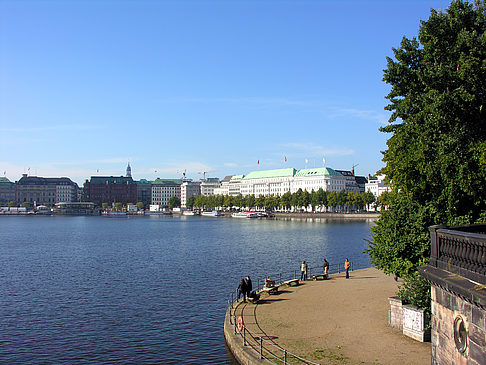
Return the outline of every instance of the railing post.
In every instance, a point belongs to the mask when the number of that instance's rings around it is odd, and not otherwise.
[[[340,263],[338,263],[338,273],[340,273]]]
[[[282,281],[282,275],[283,274],[279,273],[279,282],[281,285]]]
[[[237,328],[236,317],[235,315],[233,319],[234,329],[234,335],[238,334],[237,333]]]
[[[284,365],[288,364],[287,363],[287,350],[284,349]]]
[[[263,359],[263,340],[261,336],[260,339],[260,359]]]
[[[311,278],[312,277],[311,272],[311,267],[309,267],[308,270],[308,278]]]
[[[256,290],[258,293],[259,289],[259,279],[257,279],[257,286]]]
[[[437,231],[439,229],[447,228],[443,225],[434,225],[429,227],[430,236],[431,242],[431,252],[430,256],[429,263],[432,266],[437,267],[437,261],[440,256],[440,252],[439,241]]]
[[[243,325],[243,345],[246,346],[246,327],[247,326]]]

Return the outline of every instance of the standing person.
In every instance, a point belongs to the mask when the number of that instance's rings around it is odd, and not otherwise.
[[[348,280],[349,276],[349,269],[351,265],[347,258],[346,259],[344,265],[344,267],[346,271],[346,277]]]
[[[301,280],[307,280],[307,265],[305,261],[306,260],[304,260],[301,265]]]
[[[238,301],[240,297],[241,294],[243,297],[245,303],[246,301],[246,283],[244,279],[242,277],[241,279],[238,288]]]
[[[245,280],[246,290],[246,296],[249,298],[252,290],[252,282],[249,276],[246,276]]]
[[[329,263],[326,259],[327,258],[324,258],[323,265],[323,272],[326,277],[328,275]]]

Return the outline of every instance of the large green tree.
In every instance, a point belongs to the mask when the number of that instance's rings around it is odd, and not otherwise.
[[[408,277],[416,276],[416,267],[426,262],[429,255],[428,226],[434,224],[452,224],[477,222],[483,217],[486,207],[486,82],[486,19],[485,4],[484,0],[473,3],[465,1],[453,1],[447,10],[439,12],[431,9],[430,19],[421,22],[418,38],[403,39],[399,48],[393,49],[394,59],[388,58],[387,68],[384,72],[384,81],[392,87],[387,97],[390,102],[386,109],[392,112],[388,125],[380,130],[390,134],[383,160],[386,164],[382,171],[392,183],[393,191],[387,199],[387,206],[373,230],[369,248],[372,263],[386,272]]]
[[[169,199],[168,204],[170,209],[174,208],[175,207],[179,207],[181,205],[181,201],[179,197],[175,196],[173,196]]]

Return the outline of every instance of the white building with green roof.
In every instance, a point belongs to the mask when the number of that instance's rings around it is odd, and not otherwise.
[[[240,186],[239,193],[244,196],[249,195],[262,196],[275,195],[282,195],[287,192],[294,193],[300,189],[310,192],[319,190],[321,188],[325,191],[334,191],[338,192],[346,189],[346,177],[331,168],[322,167],[324,168],[318,168],[297,170],[293,168],[280,169],[257,171],[253,171],[246,175],[240,175],[234,176],[230,182],[234,181],[234,186],[233,191],[237,190],[236,186],[238,181]]]
[[[244,176],[245,175],[235,175],[231,177],[231,178],[228,185],[228,191],[230,196],[235,196],[241,194],[241,182]]]
[[[182,180],[178,179],[162,179],[158,178],[152,182],[152,188],[151,205],[158,205],[162,207],[168,207],[170,198],[175,196],[181,199],[181,188]]]

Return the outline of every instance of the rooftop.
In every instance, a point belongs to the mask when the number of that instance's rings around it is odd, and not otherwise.
[[[182,180],[178,179],[163,179],[157,178],[156,180],[152,181],[152,184],[155,185],[180,185],[182,184]]]
[[[251,172],[243,177],[243,180],[256,179],[266,178],[285,177],[293,177],[297,171],[293,168],[287,168],[285,169],[277,169],[271,170],[255,171]]]
[[[342,175],[338,172],[332,169],[333,168],[321,167],[323,168],[302,169],[297,171],[295,175],[297,177],[318,176],[340,176]]]
[[[9,178],[4,177],[0,177],[0,185],[13,185],[14,183],[9,180],[7,179]]]
[[[130,177],[118,176],[120,177],[108,176],[92,176],[89,182],[91,184],[135,184],[134,180]]]

